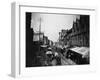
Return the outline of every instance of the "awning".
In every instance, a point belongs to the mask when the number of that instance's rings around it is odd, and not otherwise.
[[[47,45],[41,45],[41,47],[47,47]]]
[[[69,49],[80,54],[84,56],[89,54],[89,48],[87,47],[77,47]]]

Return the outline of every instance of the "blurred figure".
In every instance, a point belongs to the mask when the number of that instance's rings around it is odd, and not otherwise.
[[[52,49],[49,47],[47,50],[46,55],[47,65],[49,65],[50,67],[51,63],[53,56]]]

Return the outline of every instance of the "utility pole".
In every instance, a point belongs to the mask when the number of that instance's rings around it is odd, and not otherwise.
[[[41,30],[41,16],[39,20],[40,21],[39,28],[39,40],[40,42],[40,38]]]
[[[40,24],[39,25],[39,52],[40,50],[40,40],[41,28],[41,16],[39,19]]]

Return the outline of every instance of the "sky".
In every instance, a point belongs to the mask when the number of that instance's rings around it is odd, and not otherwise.
[[[71,29],[73,24],[73,21],[77,20],[75,19],[79,17],[78,15],[71,15],[67,14],[69,15],[65,14],[67,15],[63,14],[52,14],[48,13],[50,14],[40,13],[32,13],[31,25],[31,29],[32,27],[35,33],[39,32],[39,26],[41,23],[41,32],[44,32],[44,35],[48,37],[48,39],[52,40],[53,42],[57,42],[57,41],[59,37],[59,31],[60,33],[62,29],[67,29],[65,30],[70,29]],[[41,22],[40,20],[41,17]]]

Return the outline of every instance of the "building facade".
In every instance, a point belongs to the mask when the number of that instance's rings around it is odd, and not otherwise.
[[[89,37],[90,39],[89,34],[90,36],[89,32],[90,34],[89,29],[89,15],[80,15],[80,18],[79,19],[75,19],[77,20],[73,22],[73,27],[69,30],[63,30],[65,31],[62,30],[59,34],[59,41],[64,43],[64,45],[73,46],[80,46],[89,47],[89,39],[90,41]]]

